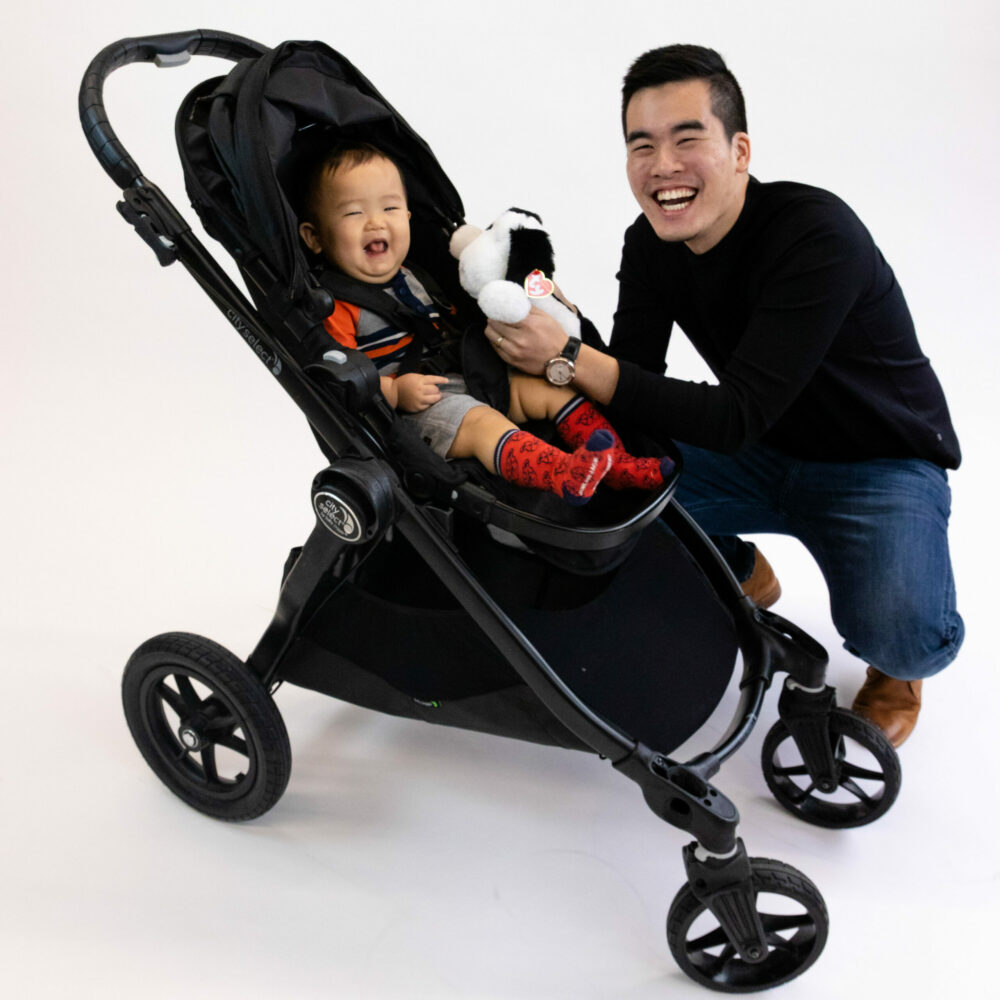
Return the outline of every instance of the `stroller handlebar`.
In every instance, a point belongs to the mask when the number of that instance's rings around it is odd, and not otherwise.
[[[110,126],[103,102],[104,81],[111,72],[131,63],[155,61],[159,67],[179,65],[195,54],[214,56],[234,61],[263,54],[268,51],[267,47],[236,34],[204,29],[123,39],[105,47],[91,62],[84,75],[79,94],[79,111],[82,127],[93,152],[107,173],[121,189],[129,188],[142,173]]]

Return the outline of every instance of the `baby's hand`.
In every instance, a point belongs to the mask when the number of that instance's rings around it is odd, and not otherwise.
[[[441,392],[439,386],[448,382],[448,378],[444,376],[409,373],[398,377],[395,381],[397,397],[397,407],[407,412],[421,412],[441,399]]]

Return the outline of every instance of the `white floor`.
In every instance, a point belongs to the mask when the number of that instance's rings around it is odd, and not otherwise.
[[[557,4],[514,5],[502,23],[470,25],[467,4],[394,5],[392,33],[363,4],[347,12],[303,3],[301,17],[271,4],[179,1],[156,15],[110,0],[69,31],[60,5],[44,0],[19,13],[20,43],[5,64],[14,87],[2,110],[6,150],[2,425],[0,659],[0,991],[17,999],[82,998],[440,998],[627,1000],[706,996],[677,970],[665,946],[664,916],[683,879],[681,833],[655,819],[634,786],[594,757],[391,719],[286,686],[278,694],[295,760],[287,794],[267,816],[243,826],[212,821],[184,806],[160,785],[133,747],[119,705],[120,673],[132,649],[150,635],[178,628],[207,635],[245,657],[268,622],[285,553],[309,532],[308,484],[321,462],[300,417],[180,268],[163,270],[114,214],[115,193],[80,138],[74,92],[88,59],[113,38],[206,24],[260,38],[323,37],[352,56],[435,147],[480,223],[513,202],[554,214],[568,287],[607,330],[620,232],[632,212],[615,146],[615,87],[628,60],[647,46],[677,39],[717,44],[746,79],[762,179],[788,175],[834,187],[870,221],[907,291],[926,350],[944,380],[967,458],[954,483],[953,556],[968,640],[956,664],[928,684],[921,724],[902,752],[904,787],[893,810],[870,828],[838,832],[807,826],[775,806],[760,775],[759,747],[776,714],[774,692],[748,745],[716,779],[739,807],[748,850],[801,868],[825,894],[831,920],[829,943],[817,966],[775,995],[812,1000],[889,995],[908,999],[997,997],[992,963],[998,905],[996,721],[1000,714],[995,628],[995,324],[996,140],[986,122],[998,77],[985,42],[996,16],[984,2],[907,4],[906,18],[848,0],[831,21],[782,2],[714,5],[651,37],[648,4],[595,5],[588,17],[565,24]],[[125,143],[187,212],[170,146],[172,109],[204,70],[192,65],[172,75],[131,67],[107,90]],[[777,609],[825,643],[842,703],[849,703],[862,668],[838,646],[816,569],[794,541],[761,538],[787,592]],[[552,139],[531,138],[539,163],[504,160],[513,186],[499,187],[500,158],[484,154],[489,121],[462,101],[522,110],[533,94],[551,108]],[[522,74],[467,88],[454,83],[483,67],[482,45],[497,66],[515,43],[531,50]],[[407,43],[443,31],[452,65],[424,62],[415,77]],[[892,109],[872,112],[868,95],[888,86],[884,52],[894,65]],[[731,692],[702,736],[708,745],[735,704]],[[528,136],[534,117],[518,113],[507,126]],[[946,282],[939,271],[943,245],[956,263]],[[562,149],[593,153],[554,169]],[[609,121],[593,142],[583,115]],[[768,29],[760,9],[782,17],[784,33]],[[597,42],[608,60],[578,65]],[[445,91],[459,110],[431,98]]]
[[[2,945],[5,979],[18,997],[496,997],[650,998],[701,994],[674,966],[663,937],[665,911],[684,879],[679,850],[688,838],[652,817],[634,786],[595,758],[384,717],[286,686],[277,698],[290,733],[295,763],[288,791],[269,815],[243,826],[216,822],[188,809],[158,783],[131,744],[116,699],[118,671],[128,652],[121,632],[50,631],[12,635],[5,709]],[[975,676],[986,665],[973,652],[931,686],[920,727],[902,754],[905,784],[894,810],[870,827],[841,832],[806,826],[774,805],[759,773],[759,743],[776,716],[772,697],[748,746],[715,780],[742,810],[741,832],[752,854],[781,859],[805,872],[825,895],[831,918],[830,942],[817,965],[781,995],[812,998],[874,995],[890,985],[901,997],[988,996],[983,980],[998,915],[992,729],[996,698]],[[830,679],[849,693],[856,672],[836,651]],[[793,598],[782,602],[784,610],[830,641]],[[981,729],[962,726],[977,702]]]

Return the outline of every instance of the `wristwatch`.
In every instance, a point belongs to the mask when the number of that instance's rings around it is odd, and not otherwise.
[[[544,367],[544,375],[549,383],[558,386],[564,386],[569,384],[575,376],[575,363],[581,347],[581,341],[571,336],[566,345],[559,355],[549,360]]]

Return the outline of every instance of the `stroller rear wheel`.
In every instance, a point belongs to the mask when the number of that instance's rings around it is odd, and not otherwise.
[[[681,969],[699,984],[721,992],[740,993],[768,989],[793,979],[813,964],[823,950],[828,932],[828,915],[821,895],[813,883],[795,868],[778,861],[761,858],[750,858],[752,880],[757,909],[768,947],[760,961],[750,962],[741,956],[705,903],[697,897],[689,883],[685,884],[674,899],[667,918],[667,937],[670,950]]]
[[[208,815],[231,821],[250,820],[269,810],[282,795],[290,776],[291,754],[287,732],[278,709],[259,679],[226,649],[200,636],[171,632],[148,640],[135,651],[125,668],[122,685],[123,707],[132,736],[148,764],[167,787],[192,807]]]
[[[868,824],[884,814],[895,801],[901,785],[901,771],[897,754],[881,730],[871,722],[846,709],[834,708],[829,717],[829,727],[837,773],[837,789],[822,794],[810,778],[790,732],[784,721],[778,721],[767,734],[762,749],[762,766],[766,782],[779,803],[800,818],[815,825],[831,828],[848,828]]]

